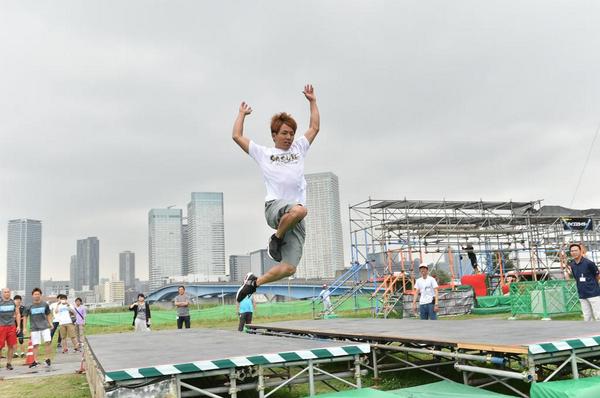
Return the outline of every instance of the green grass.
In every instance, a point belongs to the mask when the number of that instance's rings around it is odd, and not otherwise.
[[[62,398],[87,398],[91,397],[87,381],[84,375],[72,374],[74,375],[62,375],[43,377],[37,377],[22,379],[13,379],[0,382],[0,396],[5,397],[49,398],[59,396]]]

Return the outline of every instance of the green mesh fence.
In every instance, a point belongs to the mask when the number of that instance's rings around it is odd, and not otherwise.
[[[316,315],[323,309],[321,304],[317,302],[313,303],[311,300],[296,301],[272,303],[258,303],[254,319],[302,316],[313,315],[313,308]],[[194,309],[192,304],[190,308],[190,314],[192,321],[207,321],[205,322],[232,321],[237,320],[236,306],[232,304],[230,305],[221,305],[213,307],[201,309]],[[89,326],[109,327],[119,325],[128,325],[132,323],[132,312],[127,311],[108,313],[97,313],[90,311],[85,322]],[[176,310],[162,310],[151,306],[152,324],[154,325],[175,324],[176,316]],[[371,304],[368,296],[357,296],[356,299],[351,298],[341,304],[336,310],[337,312],[344,311],[350,311],[370,308]],[[331,302],[335,305],[335,297],[333,297]]]
[[[528,315],[541,316],[548,319],[551,315],[571,313],[580,313],[581,309],[575,282],[571,280],[549,280],[547,281],[510,283],[511,311],[513,316],[522,315]]]

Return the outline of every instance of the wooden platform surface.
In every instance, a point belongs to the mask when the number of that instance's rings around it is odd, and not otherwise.
[[[227,330],[209,329],[182,329],[143,333],[124,333],[100,335],[91,335],[86,337],[88,343],[86,347],[96,360],[107,381],[135,379],[183,373],[191,373],[261,364],[272,364],[312,359],[340,357],[370,352],[369,344],[365,344],[326,340],[317,340],[263,336]]]
[[[340,318],[336,319],[290,321],[249,325],[250,329],[311,335],[326,338],[344,338],[368,342],[372,341],[385,342],[417,342],[456,346],[460,348],[512,353],[527,353],[529,347],[536,344],[562,342],[569,340],[590,338],[600,336],[600,325],[595,322],[571,321],[539,321],[483,319],[426,321],[410,319]]]

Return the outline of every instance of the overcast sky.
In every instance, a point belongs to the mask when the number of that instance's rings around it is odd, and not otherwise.
[[[331,171],[339,176],[346,254],[349,258],[347,206],[366,199],[534,200],[543,198],[546,204],[569,205],[586,155],[600,120],[600,5],[597,1],[266,1],[17,1],[0,2],[0,284],[5,284],[7,221],[14,218],[35,218],[43,221],[42,278],[68,279],[69,263],[77,239],[96,235],[100,240],[101,278],[118,272],[118,252],[129,249],[136,253],[136,276],[147,279],[147,214],[150,207],[186,206],[192,191],[224,191],[226,255],[244,253],[265,246],[269,231],[263,219],[264,188],[258,168],[231,140],[231,128],[240,102],[245,99],[255,110],[246,123],[246,135],[264,145],[270,144],[269,119],[275,112],[290,111],[298,120],[300,133],[308,127],[308,104],[301,92],[305,82],[314,84],[321,113],[321,130],[306,160],[306,173]],[[573,207],[600,207],[597,177],[600,149],[597,142]]]

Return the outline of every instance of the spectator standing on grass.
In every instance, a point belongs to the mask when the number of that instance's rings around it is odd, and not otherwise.
[[[62,341],[62,353],[68,353],[68,339],[71,339],[75,351],[79,351],[79,345],[76,338],[76,333],[75,326],[72,322],[76,315],[72,305],[67,302],[67,296],[63,294],[58,296],[59,299],[58,304],[54,310],[55,320],[58,320],[60,329],[59,334]]]
[[[10,289],[3,287],[0,299],[0,347],[7,346],[7,361],[6,368],[9,370],[13,370],[12,361],[14,352],[17,345],[17,335],[19,332],[19,326],[21,322],[21,319],[19,311],[11,297]]]
[[[323,290],[319,293],[319,297],[321,298],[323,305],[323,313],[327,313],[331,312],[332,307],[331,300],[330,295],[331,297],[331,293],[327,284],[323,284],[322,289]]]
[[[59,297],[63,295],[59,294],[54,302],[50,303],[49,306],[51,312],[53,329],[52,327],[51,332],[51,338],[52,340],[54,335],[59,329],[59,323],[55,316],[54,315],[54,311],[58,305]],[[57,344],[57,349],[60,349],[62,347],[60,333],[58,333]]]
[[[76,321],[75,324],[77,340],[80,348],[83,342],[85,323],[86,323],[87,311],[86,307],[82,303],[82,299],[78,297],[75,301],[75,305],[74,309],[76,317]]]
[[[595,263],[583,256],[582,245],[574,243],[569,246],[570,255],[573,259],[569,264],[570,273],[575,280],[581,305],[584,321],[600,320],[600,284],[599,286],[600,275],[599,271]]]
[[[13,299],[18,310],[21,318],[20,324],[16,325],[16,319],[15,322],[16,326],[18,326],[18,330],[17,334],[18,342],[17,351],[16,349],[15,357],[25,357],[24,342],[24,336],[23,331],[25,306],[22,303],[22,297],[19,295],[15,295]]]
[[[177,328],[181,330],[184,323],[186,328],[190,328],[190,324],[189,301],[189,296],[186,294],[184,286],[178,286],[178,294],[173,301],[177,311]]]
[[[439,311],[438,304],[438,286],[437,282],[433,277],[429,275],[429,269],[427,263],[422,263],[419,267],[421,277],[416,280],[414,288],[413,303],[413,310],[416,314],[417,310],[416,303],[417,298],[420,294],[419,303],[419,309],[420,319],[425,320],[437,320],[437,312]]]
[[[249,295],[244,298],[240,303],[237,303],[237,312],[239,316],[239,322],[238,331],[243,332],[246,324],[251,324],[252,322],[253,313],[256,308],[256,304],[254,300],[253,295]]]
[[[149,303],[145,302],[145,296],[141,292],[138,296],[138,301],[130,305],[129,309],[134,312],[133,320],[132,324],[134,327],[136,332],[145,332],[150,331],[151,319],[151,315]]]
[[[32,289],[32,304],[25,309],[24,330],[24,334],[26,334],[27,322],[29,318],[30,324],[30,337],[33,348],[33,362],[29,365],[30,369],[39,365],[37,361],[39,352],[39,345],[44,341],[46,348],[46,354],[47,358],[45,361],[46,366],[51,366],[51,361],[50,357],[52,353],[51,344],[51,331],[53,327],[51,312],[49,305],[41,300],[42,292],[39,288]]]

